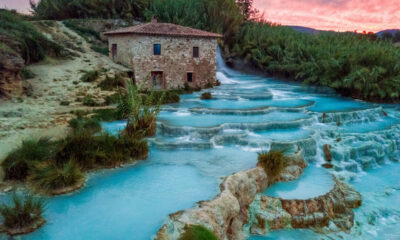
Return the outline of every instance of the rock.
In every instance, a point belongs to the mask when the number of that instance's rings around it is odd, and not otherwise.
[[[156,240],[175,240],[179,239],[183,231],[185,225],[202,225],[213,231],[220,240],[243,240],[247,238],[243,228],[249,221],[249,216],[255,214],[249,214],[250,206],[256,201],[260,202],[260,198],[256,199],[259,193],[264,191],[271,182],[264,170],[260,166],[249,170],[236,173],[226,178],[220,185],[220,194],[212,200],[199,202],[197,207],[171,214],[157,234]],[[281,215],[268,213],[258,216],[257,224],[252,227],[251,231],[255,233],[264,233],[267,225],[277,229],[283,226],[286,226],[292,217],[287,213],[283,211]],[[300,151],[295,154],[285,158],[287,165],[284,175],[288,174],[292,176],[296,175],[303,171],[298,168],[305,168],[306,164],[302,156],[302,152]],[[259,203],[265,208],[269,208],[270,205],[278,204],[281,202],[271,200],[272,202],[267,202]],[[285,175],[280,178],[285,179]]]
[[[250,214],[253,214],[248,218],[252,220],[249,224],[251,229],[255,229],[252,233],[256,234],[258,232],[262,234],[260,222],[260,218],[266,222],[264,232],[271,230],[275,230],[287,228],[309,228],[317,232],[323,232],[328,233],[332,231],[342,231],[349,232],[353,226],[354,218],[353,208],[358,208],[362,202],[361,195],[348,185],[335,179],[335,185],[333,189],[324,195],[314,198],[304,200],[292,199],[284,199],[271,197],[260,194],[257,195],[254,202],[250,206]]]
[[[333,168],[333,165],[329,163],[324,163],[326,164],[322,164],[323,167],[328,169]]]
[[[331,162],[332,160],[331,145],[327,144],[324,144],[323,147],[324,157],[327,162]]]

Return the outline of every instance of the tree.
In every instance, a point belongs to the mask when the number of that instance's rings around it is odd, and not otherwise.
[[[391,40],[393,38],[393,34],[390,32],[386,32],[382,33],[382,39],[389,40]]]
[[[397,31],[394,36],[393,38],[393,42],[396,43],[396,42],[400,42],[400,31]]]
[[[236,0],[237,5],[238,5],[241,10],[244,20],[252,20],[253,18],[257,18],[257,16],[259,13],[259,11],[253,7],[253,0]]]

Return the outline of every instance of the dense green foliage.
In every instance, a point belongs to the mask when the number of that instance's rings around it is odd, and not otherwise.
[[[36,162],[41,162],[46,161],[51,154],[53,149],[50,143],[50,139],[46,138],[42,138],[37,140],[31,140],[33,139],[23,141],[20,147],[19,147],[8,155],[8,157],[3,161],[2,165],[5,171],[5,179],[10,180],[25,180],[28,175],[28,172],[31,166]]]
[[[310,83],[330,87],[345,95],[367,100],[380,101],[397,101],[400,96],[400,49],[395,47],[390,42],[378,40],[372,41],[363,35],[351,33],[320,33],[315,35],[300,33],[286,27],[272,25],[268,23],[258,22],[260,23],[250,22],[243,25],[234,37],[234,44],[230,44],[230,53],[232,58],[239,58],[268,73],[291,78],[306,84]]]
[[[218,240],[214,233],[203,226],[199,225],[188,225],[190,226],[185,226],[185,230],[179,240]]]
[[[258,166],[261,166],[264,170],[266,172],[267,176],[273,180],[275,180],[280,174],[285,164],[284,161],[284,156],[282,151],[270,151],[268,152],[262,152],[258,154]]]
[[[18,194],[14,193],[12,199],[12,204],[10,205],[3,204],[0,208],[0,212],[4,220],[3,225],[7,228],[13,229],[26,227],[36,223],[42,219],[42,215],[45,204],[44,200],[40,198],[36,198],[31,195],[27,194],[23,196]]]
[[[75,1],[67,0],[42,0],[37,4],[31,4],[33,11],[35,17],[42,19],[51,19],[58,20],[74,18],[115,18],[134,19],[143,17],[144,10],[148,5],[150,1],[148,0],[73,0]]]
[[[161,22],[167,22],[196,28],[219,33],[223,33],[225,37],[225,41],[229,41],[230,36],[236,31],[244,19],[241,13],[240,7],[236,4],[235,0],[153,0],[145,15],[148,20],[154,16]]]
[[[59,45],[48,39],[36,29],[34,25],[29,22],[24,20],[21,16],[8,10],[0,9],[0,36],[6,36],[2,37],[2,41],[5,41],[6,45],[0,45],[0,50],[7,49],[21,55],[27,64],[39,61],[43,59],[48,55],[55,56],[60,56],[62,52],[62,47]]]

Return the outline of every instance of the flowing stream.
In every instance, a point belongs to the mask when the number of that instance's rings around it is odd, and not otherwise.
[[[318,87],[306,87],[298,84],[279,81],[275,79],[241,73],[227,69],[219,55],[217,76],[223,85],[209,90],[213,95],[213,100],[199,100],[201,92],[181,96],[181,102],[165,106],[159,116],[157,135],[149,140],[150,154],[148,159],[135,165],[113,170],[106,170],[92,175],[83,189],[70,195],[50,198],[45,215],[47,222],[42,228],[22,239],[149,239],[154,236],[169,214],[192,207],[197,201],[212,199],[219,191],[218,186],[224,177],[238,171],[254,167],[257,162],[257,152],[271,149],[290,149],[297,145],[302,148],[309,165],[303,176],[296,181],[287,183],[279,183],[266,190],[265,195],[302,199],[323,195],[333,187],[332,173],[353,185],[363,195],[363,206],[356,210],[355,225],[351,233],[320,235],[308,230],[286,230],[271,232],[261,238],[253,236],[248,239],[347,239],[400,239],[400,164],[396,162],[400,157],[400,106],[372,104],[340,97],[329,89]],[[332,145],[333,168],[328,170],[320,166],[325,162],[322,149],[324,144]],[[123,128],[125,122],[103,123],[104,130],[115,133]]]

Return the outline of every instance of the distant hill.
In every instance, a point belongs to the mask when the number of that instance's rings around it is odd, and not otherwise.
[[[388,32],[392,33],[393,36],[397,31],[400,31],[400,29],[386,29],[388,30],[384,30],[376,33],[377,35],[381,37],[383,33]]]
[[[297,31],[304,33],[315,34],[321,31],[313,28],[312,28],[300,26],[286,26],[289,27]]]

